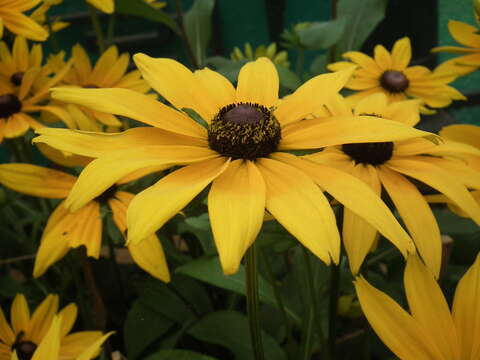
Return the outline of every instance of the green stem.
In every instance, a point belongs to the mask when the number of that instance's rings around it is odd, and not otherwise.
[[[335,359],[335,353],[336,331],[337,307],[339,294],[340,276],[340,266],[333,264],[330,267],[330,288],[329,311],[329,316],[328,339],[328,348],[331,359]]]
[[[250,326],[250,331],[255,360],[264,360],[264,352],[262,342],[262,338],[259,314],[259,305],[258,282],[257,255],[256,245],[254,242],[247,251],[245,256],[246,284],[247,310]]]
[[[105,42],[103,33],[101,27],[97,12],[97,11],[93,6],[89,5],[88,6],[91,20],[94,32],[95,32],[97,41],[97,45],[100,52],[102,54],[105,50]]]
[[[108,24],[107,33],[107,43],[109,46],[113,44],[113,38],[115,30],[115,26],[116,20],[115,13],[112,13],[114,14],[110,15]]]
[[[48,29],[49,35],[49,39],[54,53],[58,53],[62,50],[61,49],[59,45],[58,40],[56,37],[55,33],[52,28],[52,24],[51,19],[47,11],[46,16],[46,22]]]
[[[183,10],[182,9],[181,0],[175,0],[176,9],[177,13],[179,29],[180,29],[180,34],[184,44],[187,54],[188,57],[191,64],[194,69],[198,69],[199,65],[194,53],[190,42],[188,38],[184,22]]]
[[[300,79],[303,71],[303,67],[305,58],[305,50],[302,48],[298,48],[298,54],[296,64],[296,71],[295,69],[296,74]]]
[[[309,306],[308,310],[308,314],[302,330],[302,335],[301,360],[310,360],[311,358],[312,346],[315,320],[315,316],[313,306]]]

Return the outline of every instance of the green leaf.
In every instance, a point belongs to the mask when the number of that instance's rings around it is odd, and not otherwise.
[[[212,343],[223,346],[232,351],[236,360],[251,360],[253,351],[250,336],[248,318],[240,313],[232,311],[218,311],[203,318],[187,332],[199,340]],[[286,360],[286,356],[279,344],[269,335],[262,331],[262,337],[266,360]]]
[[[280,85],[290,90],[295,90],[301,85],[301,81],[297,75],[286,67],[276,64],[275,63],[279,77]]]
[[[184,24],[188,40],[198,64],[202,67],[205,62],[206,51],[211,35],[211,17],[215,2],[214,0],[196,0],[184,17]]]
[[[246,291],[245,272],[243,265],[240,265],[239,270],[234,275],[225,275],[222,270],[219,262],[218,257],[202,257],[176,269],[176,272],[187,275],[196,279],[207,283],[245,296]],[[259,297],[262,302],[275,306],[277,306],[272,287],[263,277],[259,277],[258,281],[259,291]],[[287,307],[286,312],[296,323],[300,323],[300,319],[299,316],[289,309]]]
[[[236,83],[238,76],[240,70],[243,65],[248,62],[245,60],[235,61],[219,56],[214,56],[216,57],[211,57],[207,59],[207,63],[212,65],[216,71],[220,73],[228,79],[231,83]]]
[[[328,61],[328,57],[327,54],[321,54],[316,57],[312,62],[310,66],[310,72],[314,75],[322,74],[327,72],[326,66]]]
[[[184,350],[164,350],[156,353],[146,358],[145,360],[216,360],[215,358],[205,355],[200,354],[195,352]]]
[[[189,217],[184,220],[184,222],[180,223],[178,229],[180,233],[187,232],[193,233],[197,237],[201,244],[203,250],[206,255],[212,255],[216,254],[216,250],[210,225],[208,214],[205,213],[201,215]]]
[[[346,18],[340,17],[338,19],[322,22],[313,22],[307,27],[298,30],[297,32],[301,44],[308,49],[313,50],[326,49],[335,44],[340,39],[344,32],[346,27]]]
[[[477,233],[479,229],[478,227],[471,219],[459,216],[450,211],[447,207],[443,209],[434,209],[433,212],[440,228],[442,234],[446,234],[451,235],[454,237],[457,235],[461,235]]]
[[[161,10],[155,8],[151,6],[142,0],[115,0],[115,11],[118,13],[144,18],[149,20],[162,23],[178,34],[180,33],[178,27],[176,23],[168,14]]]
[[[345,30],[341,39],[337,45],[337,54],[338,58],[343,52],[354,50],[359,50],[365,41],[385,15],[387,0],[364,0],[360,1],[356,0],[339,0],[337,7],[337,14],[338,18],[346,18],[346,23]]]

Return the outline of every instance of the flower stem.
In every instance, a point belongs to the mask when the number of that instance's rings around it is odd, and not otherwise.
[[[296,63],[296,71],[295,69],[296,74],[300,79],[303,71],[304,62],[305,58],[305,50],[302,48],[298,48],[298,51]]]
[[[328,339],[328,348],[331,359],[335,359],[336,326],[337,312],[337,307],[339,294],[340,276],[340,266],[333,264],[330,267],[330,288],[329,311],[329,316]]]
[[[250,331],[255,360],[264,360],[264,355],[260,322],[259,317],[259,305],[258,282],[257,255],[256,245],[254,242],[247,251],[245,257],[246,279],[246,284],[247,310],[250,326]]]
[[[180,31],[180,35],[183,41],[187,54],[188,57],[191,64],[194,69],[198,69],[199,65],[194,53],[190,42],[187,35],[186,30],[184,23],[184,19],[182,7],[181,2],[181,0],[175,0],[176,10],[177,11],[178,23]]]
[[[93,6],[89,5],[88,4],[90,16],[93,28],[94,31],[96,36],[98,49],[102,54],[105,50],[105,42],[103,33],[101,27],[97,12],[97,11]]]

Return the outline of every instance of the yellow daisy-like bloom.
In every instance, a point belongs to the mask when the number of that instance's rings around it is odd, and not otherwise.
[[[136,91],[142,93],[147,93],[150,89],[149,85],[142,79],[139,71],[136,70],[126,73],[131,56],[127,53],[119,54],[116,46],[112,46],[107,49],[98,60],[93,68],[88,55],[82,46],[78,44],[72,48],[72,57],[73,65],[70,71],[63,79],[63,84],[71,86],[87,88],[124,88]],[[66,125],[71,128],[89,131],[101,131],[102,125],[119,128],[123,125],[114,115],[103,112],[94,111],[85,107],[70,105],[67,108],[71,115],[73,123]],[[55,68],[63,67],[64,63],[60,56],[52,57],[50,64]]]
[[[479,284],[480,274],[480,255],[476,260],[457,285],[451,312],[441,290],[433,275],[415,255],[408,259],[404,275],[404,286],[411,315],[387,295],[375,288],[362,278],[356,278],[355,285],[358,297],[364,313],[372,327],[380,338],[399,359],[406,360],[476,360],[480,358],[480,348],[478,339],[480,335],[480,288]]]
[[[87,203],[83,207],[72,213],[67,210],[62,201],[52,213],[46,225],[36,257],[33,276],[38,278],[53,264],[65,256],[69,249],[85,245],[88,256],[99,259],[102,240],[102,220],[99,208],[103,205],[108,205],[113,214],[113,221],[122,234],[125,234],[126,226],[126,210],[135,195],[128,192],[118,190],[117,186],[125,182],[131,181],[132,177],[121,180]],[[0,183],[16,191],[29,195],[47,198],[60,199],[66,198],[77,178],[67,173],[30,164],[11,163],[9,164],[0,164]],[[143,269],[155,277],[168,282],[170,278],[164,254],[159,240],[155,234],[151,235],[139,244],[129,243],[128,248],[134,261]]]
[[[244,52],[237,47],[235,47],[230,55],[231,59],[235,61],[245,60],[249,60],[249,61],[257,59],[261,57],[267,57],[273,62],[284,67],[289,68],[290,64],[288,60],[288,53],[285,51],[281,51],[277,52],[277,44],[273,42],[267,47],[263,45],[258,46],[253,52],[252,46],[247,42],[244,46]]]
[[[30,54],[25,39],[17,38],[15,41],[12,55],[4,45],[0,44],[1,69],[0,74],[0,143],[4,138],[11,138],[20,137],[31,128],[36,129],[45,126],[29,115],[30,113],[47,112],[67,123],[71,123],[69,114],[61,108],[47,103],[50,98],[49,90],[61,80],[70,68],[71,63],[67,64],[52,77],[48,76],[50,69],[37,65],[41,56],[41,49],[33,47]]]
[[[4,26],[10,31],[15,34],[20,35],[32,40],[39,41],[45,41],[48,37],[48,32],[37,23],[29,17],[23,14],[23,12],[30,10],[40,3],[43,0],[0,0],[0,38],[3,37]]]
[[[208,203],[211,226],[224,273],[230,274],[236,271],[243,255],[259,233],[266,210],[309,249],[327,264],[339,261],[340,240],[333,212],[320,187],[367,220],[388,238],[397,243],[404,254],[414,250],[411,240],[394,218],[386,206],[364,183],[343,172],[305,160],[286,152],[295,149],[308,149],[353,142],[391,141],[429,135],[401,124],[372,117],[352,118],[349,122],[335,119],[323,122],[303,119],[322,108],[326,101],[340,90],[351,75],[351,70],[318,76],[308,81],[282,102],[278,101],[279,81],[276,69],[270,60],[262,58],[241,67],[236,90],[223,76],[207,68],[193,72],[172,59],[155,59],[143,54],[135,54],[134,59],[146,81],[176,109],[171,108],[152,98],[127,89],[59,89],[54,92],[54,98],[131,118],[153,126],[130,129],[123,133],[109,135],[74,131],[65,129],[39,129],[41,135],[33,140],[68,152],[97,158],[84,169],[66,201],[66,206],[74,211],[106,190],[119,179],[136,170],[182,166],[134,197],[127,211],[128,240],[135,245],[150,236],[210,184]],[[180,109],[192,109],[202,118],[203,126]]]
[[[450,20],[448,26],[451,36],[460,44],[464,46],[443,46],[432,49],[432,52],[446,52],[460,54],[464,55],[449,60],[443,63],[439,66],[437,71],[441,73],[452,73],[456,74],[456,77],[465,75],[477,70],[480,66],[480,36],[478,27],[473,26],[459,21]]]
[[[111,333],[103,335],[101,331],[85,331],[70,333],[77,318],[77,306],[71,303],[59,311],[59,299],[57,295],[48,295],[31,315],[26,299],[23,294],[17,294],[11,306],[10,319],[11,325],[8,323],[2,310],[0,308],[0,360],[10,360],[15,352],[19,360],[34,359],[41,360],[48,359],[77,360],[81,358],[86,360],[91,359],[97,355],[102,344]]]
[[[474,125],[460,124],[443,127],[439,134],[444,138],[459,143],[466,144],[480,150],[480,127]],[[446,196],[439,194],[437,195],[430,195],[426,196],[427,201],[431,203],[446,203],[451,210],[459,216],[471,217],[460,208]],[[462,154],[461,158],[456,161],[465,162],[469,165],[468,166],[477,171],[480,172],[480,156],[474,154],[468,153],[466,154]],[[480,205],[480,190],[475,190],[470,192],[475,199]]]
[[[86,2],[94,7],[99,10],[105,13],[112,14],[114,11],[114,0],[86,0]]]
[[[374,58],[370,57],[360,52],[352,51],[344,53],[343,57],[351,61],[328,64],[328,70],[336,71],[350,67],[354,64],[358,65],[351,80],[346,85],[347,89],[357,90],[358,92],[348,97],[349,102],[355,104],[366,96],[379,92],[385,94],[390,102],[404,100],[410,98],[417,98],[430,107],[435,108],[441,108],[450,105],[453,100],[462,100],[466,99],[461,93],[452,87],[448,86],[446,81],[432,73],[428,68],[421,66],[408,66],[411,60],[411,46],[409,38],[405,37],[395,42],[391,54],[381,45],[377,45],[374,50]],[[421,111],[430,112],[424,106]]]
[[[465,185],[480,188],[480,173],[456,159],[443,158],[438,155],[480,154],[480,150],[465,145],[447,142],[438,145],[421,138],[395,141],[345,144],[340,146],[330,147],[321,152],[304,156],[310,160],[331,166],[350,173],[367,184],[378,196],[384,188],[391,199],[413,239],[420,254],[434,274],[438,276],[441,263],[441,247],[440,232],[435,218],[425,199],[410,178],[420,181],[444,194],[480,224],[480,208],[468,191]],[[347,208],[344,212],[343,233],[344,245],[348,255],[352,272],[357,274],[365,257],[374,245],[377,234],[377,230]],[[354,115],[372,115],[413,126],[419,121],[418,100],[407,100],[388,104],[387,97],[380,93],[363,98],[353,109]],[[326,106],[330,116],[351,115],[352,109],[339,97]]]

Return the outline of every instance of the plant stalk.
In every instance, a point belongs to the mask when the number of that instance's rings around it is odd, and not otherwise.
[[[331,359],[335,359],[336,331],[337,307],[339,294],[340,276],[340,266],[333,264],[330,267],[330,288],[329,311],[328,341],[328,348]]]
[[[94,32],[95,32],[96,37],[97,41],[97,45],[100,53],[104,52],[106,48],[105,45],[105,41],[98,16],[97,11],[93,6],[89,5],[88,4],[90,16]]]
[[[184,22],[183,10],[182,9],[181,0],[175,0],[176,9],[181,38],[182,38],[189,60],[194,70],[199,69],[199,65],[194,53],[190,42],[188,38]]]

